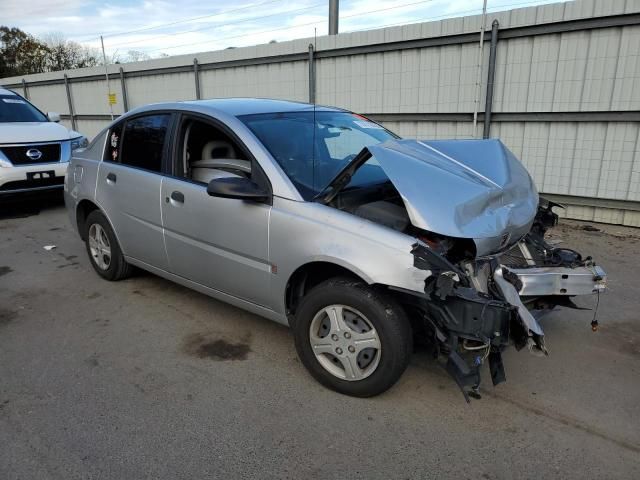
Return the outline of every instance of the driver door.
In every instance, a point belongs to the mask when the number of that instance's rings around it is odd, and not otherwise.
[[[163,228],[170,272],[213,289],[269,308],[271,267],[269,260],[268,238],[269,216],[272,205],[235,199],[213,197],[208,194],[206,180],[211,177],[222,175],[243,175],[233,169],[212,171],[210,177],[202,173],[202,165],[215,164],[215,160],[250,160],[252,179],[259,176],[253,169],[259,168],[249,152],[225,126],[207,117],[182,116],[176,137],[177,141],[174,150],[174,175],[163,178],[161,189]]]

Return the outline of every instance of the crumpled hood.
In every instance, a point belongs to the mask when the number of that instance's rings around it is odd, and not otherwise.
[[[414,226],[446,236],[476,239],[480,254],[495,251],[528,232],[537,210],[538,202],[538,193],[528,172],[516,157],[498,139],[482,140],[456,140],[434,141],[395,140],[367,147],[401,195],[411,221]]]
[[[4,122],[0,124],[0,144],[4,144],[42,142],[66,140],[80,136],[75,132],[70,132],[67,128],[60,124],[55,122]]]

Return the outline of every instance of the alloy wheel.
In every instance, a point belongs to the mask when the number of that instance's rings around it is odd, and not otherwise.
[[[348,306],[335,304],[328,306],[320,310],[314,317],[310,325],[309,338],[312,349],[316,358],[322,367],[334,376],[347,381],[359,381],[371,375],[376,369],[379,364],[382,348],[378,333],[369,320],[359,311]]]
[[[102,270],[107,270],[111,264],[111,246],[107,234],[100,224],[95,223],[90,226],[88,236],[91,255],[96,265]]]

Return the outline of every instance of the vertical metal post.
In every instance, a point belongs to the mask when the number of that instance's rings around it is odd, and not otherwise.
[[[485,106],[484,124],[483,133],[483,138],[489,138],[491,121],[495,71],[499,24],[497,19],[492,22],[489,62]]]
[[[329,26],[328,30],[330,35],[338,35],[339,17],[339,0],[329,0]]]
[[[123,101],[123,111],[124,113],[128,112],[129,107],[128,106],[128,100],[126,86],[125,77],[124,72],[122,67],[119,68],[119,69],[121,85],[121,89]]]
[[[316,100],[316,80],[315,69],[314,48],[313,44],[309,44],[309,58],[308,62],[309,64],[308,68],[309,78],[309,103],[315,104]]]
[[[71,120],[72,129],[76,131],[76,123],[75,116],[72,99],[71,94],[70,86],[68,76],[64,73],[64,81],[66,92],[68,103],[68,107],[69,113]]]
[[[473,125],[473,137],[477,139],[477,122],[481,88],[481,79],[484,47],[483,49],[484,36],[486,25],[487,0],[483,0],[482,27],[481,25],[478,55],[477,72],[475,90]]]
[[[199,78],[199,69],[198,60],[194,57],[193,64],[195,81],[195,85],[196,99],[199,100],[201,99],[200,83]]]
[[[28,100],[29,100],[29,95],[27,85],[27,81],[26,83],[25,79],[22,79],[22,84],[24,97]]]
[[[105,75],[107,88],[108,100],[109,107],[111,120],[115,119],[114,118],[113,111],[113,106],[109,98],[111,94],[108,71],[106,55],[104,45],[102,34],[100,37],[102,50],[104,67],[105,71]]]

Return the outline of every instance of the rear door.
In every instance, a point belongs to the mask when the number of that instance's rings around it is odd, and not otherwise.
[[[251,161],[251,179],[262,185],[266,178],[249,152],[230,131],[220,123],[200,117],[183,116],[177,131],[174,166],[174,175],[165,177],[162,184],[162,207],[165,241],[171,272],[224,293],[264,306],[269,307],[271,267],[268,258],[269,251],[268,236],[271,204],[208,196],[206,183],[193,178],[200,178],[190,166],[213,157],[220,157]]]
[[[169,112],[153,112],[127,119],[115,125],[108,134],[104,160],[101,164],[98,174],[96,198],[112,224],[124,254],[135,259],[166,271],[168,264],[164,244],[162,228],[160,194],[163,168],[166,164],[169,140],[169,134],[173,119],[173,114]]]

